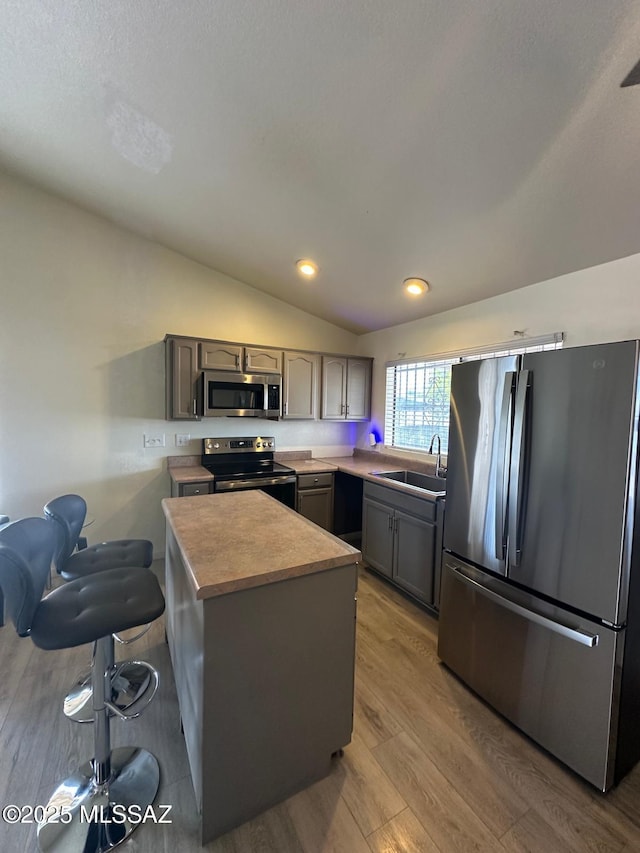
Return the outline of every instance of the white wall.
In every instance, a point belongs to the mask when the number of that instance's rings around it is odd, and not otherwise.
[[[411,322],[361,336],[359,340],[359,353],[375,357],[374,368],[372,422],[381,432],[384,424],[385,362],[400,358],[455,351],[460,349],[519,339],[513,335],[514,330],[525,331],[527,338],[556,331],[565,331],[565,346],[574,346],[640,337],[640,253],[632,256],[563,276],[428,318]],[[368,429],[362,428],[358,432],[358,445],[365,447]]]
[[[213,271],[16,180],[0,174],[0,255],[1,261],[0,344],[2,353],[0,387],[0,512],[15,517],[41,513],[44,502],[68,491],[84,495],[95,522],[88,532],[90,541],[131,536],[151,537],[158,552],[164,551],[164,523],[159,501],[170,492],[165,456],[200,452],[200,440],[204,435],[275,434],[279,449],[310,448],[325,454],[350,453],[356,439],[353,425],[220,419],[191,423],[164,420],[164,334],[172,333],[297,348],[357,353],[356,336]],[[166,435],[166,448],[144,450],[143,433]],[[194,438],[189,449],[176,450],[173,436],[187,432]]]

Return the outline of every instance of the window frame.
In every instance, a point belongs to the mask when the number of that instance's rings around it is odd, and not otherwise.
[[[430,370],[449,369],[445,382],[449,387],[451,374],[450,368],[455,364],[467,361],[562,348],[564,341],[564,332],[556,332],[546,335],[455,351],[389,361],[385,365],[384,446],[394,450],[417,453],[428,453],[428,448],[432,435],[439,434],[442,446],[442,452],[445,456],[448,449],[449,415],[447,394],[446,414],[443,414],[441,403],[431,416],[424,411],[421,424],[415,424],[415,415],[419,412],[418,399],[421,395],[423,400],[429,395],[433,398],[442,393],[435,386],[429,387],[426,372]],[[414,412],[414,423],[400,423],[397,408],[398,395],[402,389],[405,393],[405,399],[411,402],[411,396],[406,394],[410,383],[410,372],[413,372],[413,405],[404,411]],[[397,433],[401,432],[406,438],[407,430],[424,430],[430,431],[422,434],[420,444],[398,443]],[[421,385],[417,384],[419,371],[424,371]],[[433,375],[431,382],[443,380]]]

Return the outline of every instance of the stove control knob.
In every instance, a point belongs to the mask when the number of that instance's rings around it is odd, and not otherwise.
[[[274,445],[274,442],[272,441],[273,442],[269,442],[269,446],[271,449]]]
[[[217,441],[216,443],[213,444],[214,449],[219,449],[220,445]]]
[[[262,446],[263,445],[259,442],[257,442],[256,445],[256,449],[260,449]],[[265,442],[265,446],[266,448],[266,444]]]

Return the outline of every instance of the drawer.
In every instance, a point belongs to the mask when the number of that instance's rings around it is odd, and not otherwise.
[[[297,480],[298,489],[325,487],[329,487],[333,486],[333,472],[327,472],[314,474],[313,473],[303,474],[299,474]]]
[[[180,490],[181,496],[196,496],[210,493],[210,486],[209,482],[202,482],[200,483],[196,483],[182,484]]]

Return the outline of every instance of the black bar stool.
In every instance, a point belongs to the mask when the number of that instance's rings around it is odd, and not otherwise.
[[[95,573],[120,567],[149,567],[153,559],[153,546],[149,540],[137,539],[114,540],[89,546],[81,533],[86,517],[87,506],[84,498],[76,494],[66,494],[51,500],[44,507],[44,516],[53,523],[57,532],[58,544],[52,562],[58,574],[66,581],[72,581]],[[148,687],[148,675],[144,662],[130,660],[116,664],[114,647],[109,667],[112,672],[111,696],[113,704],[121,710],[126,711]],[[64,699],[63,709],[66,716],[78,723],[93,722],[92,691],[91,672],[83,672]],[[128,639],[115,635],[116,641],[126,646],[146,633],[147,625],[139,633]]]
[[[113,653],[113,633],[130,629],[153,621],[164,612],[164,598],[154,574],[145,568],[115,568],[72,581],[41,598],[49,573],[56,540],[54,527],[43,518],[27,518],[13,523],[0,531],[0,586],[4,593],[7,611],[20,636],[29,636],[37,647],[49,650],[69,648],[91,642],[94,646],[91,672],[94,716],[94,756],[58,787],[51,797],[46,813],[56,814],[56,819],[41,823],[38,828],[38,842],[42,851],[73,853],[105,853],[126,839],[136,828],[137,822],[128,820],[126,815],[143,813],[153,802],[159,786],[160,773],[157,759],[146,750],[128,747],[110,750],[109,712],[124,718],[136,717],[156,693],[158,678],[155,669],[146,663],[150,676],[149,687],[125,713],[110,701],[112,675],[109,663]]]

